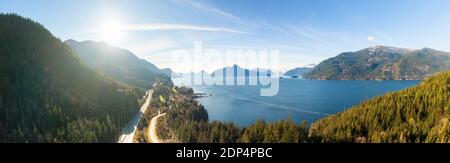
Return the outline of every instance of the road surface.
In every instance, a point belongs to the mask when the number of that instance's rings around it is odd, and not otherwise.
[[[145,112],[150,104],[150,103],[152,96],[153,91],[151,89],[148,93],[147,91],[147,99],[145,103],[142,106],[139,113],[132,119],[122,131],[122,135],[119,138],[118,143],[133,143],[135,133],[138,125]]]
[[[157,127],[158,118],[160,118],[160,117],[165,115],[166,113],[162,114],[159,114],[159,115],[152,118],[150,122],[148,133],[151,143],[162,143],[162,141],[158,138],[156,129]]]

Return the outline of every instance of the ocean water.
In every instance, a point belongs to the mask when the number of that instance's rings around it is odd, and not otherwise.
[[[208,112],[210,120],[215,120],[227,122],[233,122],[239,126],[245,126],[253,123],[260,118],[270,122],[290,117],[296,122],[300,122],[305,120],[311,123],[320,118],[336,113],[341,112],[353,106],[358,104],[364,100],[390,92],[404,89],[418,84],[421,81],[324,81],[296,79],[282,79],[280,82],[280,88],[277,96],[266,97],[260,96],[260,86],[188,86],[193,88],[196,93],[204,93],[211,96],[197,99],[199,102],[204,105]],[[176,79],[173,83],[177,84]]]

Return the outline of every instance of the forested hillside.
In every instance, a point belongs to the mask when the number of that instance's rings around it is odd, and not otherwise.
[[[64,44],[41,25],[31,20],[12,14],[0,14],[0,142],[116,142],[122,128],[138,110],[138,101],[139,93],[135,90],[117,83],[110,79],[97,73],[84,65],[68,46]]]
[[[392,93],[372,99],[341,113],[325,118],[314,123],[310,130],[311,139],[317,142],[370,142],[374,143],[381,142],[430,142],[450,143],[450,72],[445,72],[430,78],[415,87],[398,92]]]

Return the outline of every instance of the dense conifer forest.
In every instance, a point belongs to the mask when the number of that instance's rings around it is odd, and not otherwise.
[[[381,142],[386,143],[417,143],[421,142],[430,143],[450,143],[450,125],[449,121],[450,115],[450,72],[443,72],[426,80],[417,86],[401,91],[387,94],[367,101],[344,112],[319,120],[313,124],[310,131],[311,137],[314,142],[366,142],[377,143]]]
[[[60,40],[54,36],[40,24],[14,14],[0,14],[0,142],[116,142],[122,128],[139,109],[138,99],[142,93],[133,88],[122,85],[92,70],[80,62],[79,58],[74,55],[71,49]]]

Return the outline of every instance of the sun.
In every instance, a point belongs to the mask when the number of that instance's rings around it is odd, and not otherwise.
[[[118,21],[111,20],[107,20],[100,24],[98,31],[100,35],[100,39],[110,44],[116,44],[120,42],[123,37],[125,32],[123,26],[123,24]]]

